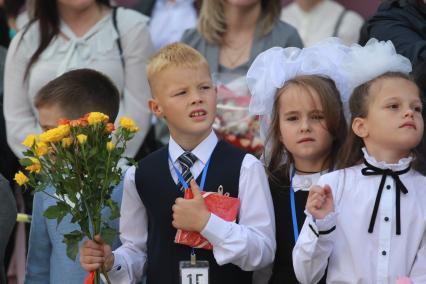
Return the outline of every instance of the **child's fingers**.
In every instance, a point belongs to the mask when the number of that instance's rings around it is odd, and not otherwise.
[[[201,193],[200,189],[198,185],[194,179],[193,178],[190,182],[191,189],[193,194],[194,198],[201,197]]]
[[[101,267],[101,265],[99,264],[83,264],[82,262],[82,267],[85,271],[90,272],[95,271]]]
[[[94,237],[94,238],[97,243],[103,245],[104,244],[104,240],[102,239],[101,234],[100,236],[99,234]]]
[[[324,195],[328,198],[333,198],[332,193],[331,187],[327,184],[326,184],[323,189]]]
[[[185,199],[180,197],[175,200],[175,205],[178,205],[186,201],[185,200]]]
[[[98,243],[92,240],[86,240],[83,244],[82,249],[91,249],[102,250],[102,246]]]
[[[324,200],[325,202],[325,195],[321,193],[315,192],[314,192],[311,197],[311,200],[319,200],[323,202]]]
[[[96,256],[88,255],[84,255],[80,257],[80,261],[83,263],[90,265],[92,264],[96,264],[100,265],[103,264],[104,260],[105,260],[103,256]]]

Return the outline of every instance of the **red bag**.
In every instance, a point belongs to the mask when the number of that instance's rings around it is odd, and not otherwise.
[[[209,211],[225,221],[236,222],[236,220],[240,204],[239,198],[230,197],[229,194],[223,194],[223,189],[221,185],[217,192],[201,192],[202,196]],[[178,229],[175,238],[175,243],[181,244],[196,248],[201,248],[211,250],[213,249],[212,245],[198,232],[189,232]],[[193,195],[190,188],[185,191],[184,199],[192,199]]]

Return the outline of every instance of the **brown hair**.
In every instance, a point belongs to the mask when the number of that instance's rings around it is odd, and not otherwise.
[[[120,98],[119,92],[114,84],[108,77],[97,71],[89,69],[77,69],[64,74],[46,84],[37,94],[34,100],[36,108],[47,106],[58,105],[68,119],[76,119],[90,112],[97,111],[101,112],[109,116],[111,123],[115,120],[117,116],[119,108]]]
[[[154,76],[160,72],[170,67],[181,67],[194,68],[204,64],[208,69],[208,63],[204,56],[198,51],[186,44],[182,43],[174,43],[166,46],[161,49],[154,55],[150,59],[148,63],[146,68],[148,81],[152,87],[152,81]]]
[[[291,164],[295,162],[291,153],[287,151],[280,139],[281,135],[280,129],[279,118],[280,111],[279,106],[279,100],[282,94],[291,86],[296,86],[312,94],[310,88],[316,91],[320,99],[324,114],[327,130],[334,139],[329,157],[330,169],[332,169],[337,159],[338,153],[346,137],[347,131],[347,126],[343,111],[343,107],[339,92],[333,80],[319,75],[302,75],[294,78],[286,82],[284,86],[278,91],[274,101],[270,127],[266,143],[271,145],[270,156],[265,150],[264,156],[267,166],[268,173],[270,177],[275,176],[279,172],[279,176],[284,177],[288,177]],[[282,165],[282,159],[285,154],[287,158],[286,162]]]
[[[355,118],[366,118],[368,115],[368,108],[371,100],[370,93],[371,86],[376,82],[383,79],[400,78],[407,80],[415,84],[414,80],[410,76],[400,72],[387,72],[355,88],[349,100],[349,106],[351,114],[351,126]],[[363,159],[362,149],[365,145],[362,139],[354,133],[351,127],[345,143],[342,148],[340,163],[338,163],[338,168],[347,168],[361,163]],[[417,154],[417,147],[413,152],[413,154]],[[418,158],[421,158],[417,155]]]
[[[220,45],[223,43],[223,36],[227,30],[227,25],[225,17],[223,0],[204,0],[202,2],[200,14],[197,27],[200,33],[206,38],[208,42]],[[279,19],[281,8],[281,0],[261,0],[261,7],[260,24],[262,29],[260,34],[264,35],[268,34]]]

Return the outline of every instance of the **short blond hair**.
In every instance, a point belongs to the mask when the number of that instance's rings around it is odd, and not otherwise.
[[[157,52],[148,62],[146,70],[147,72],[147,77],[150,84],[154,76],[164,70],[170,67],[180,67],[193,68],[204,64],[208,69],[208,63],[204,56],[199,52],[193,48],[188,45],[181,43],[174,43],[164,47]]]
[[[201,6],[197,29],[208,42],[218,45],[223,45],[223,38],[228,28],[225,16],[224,5],[224,0],[203,0]],[[267,34],[272,30],[274,26],[279,20],[281,9],[281,0],[261,0],[261,7],[262,9],[259,21],[260,23],[260,35],[263,36]]]

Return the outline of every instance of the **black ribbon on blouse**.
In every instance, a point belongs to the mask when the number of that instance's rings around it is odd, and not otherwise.
[[[408,191],[404,185],[399,178],[399,175],[405,174],[410,170],[410,166],[404,170],[398,171],[393,171],[389,169],[381,169],[374,166],[370,164],[365,160],[364,161],[366,167],[361,170],[361,173],[365,176],[382,175],[382,178],[379,187],[375,202],[374,208],[372,214],[368,231],[370,233],[372,233],[374,227],[378,209],[379,207],[381,197],[386,179],[387,176],[391,176],[395,180],[396,188],[395,192],[396,194],[396,234],[399,235],[401,234],[400,206],[400,193],[408,194]]]

